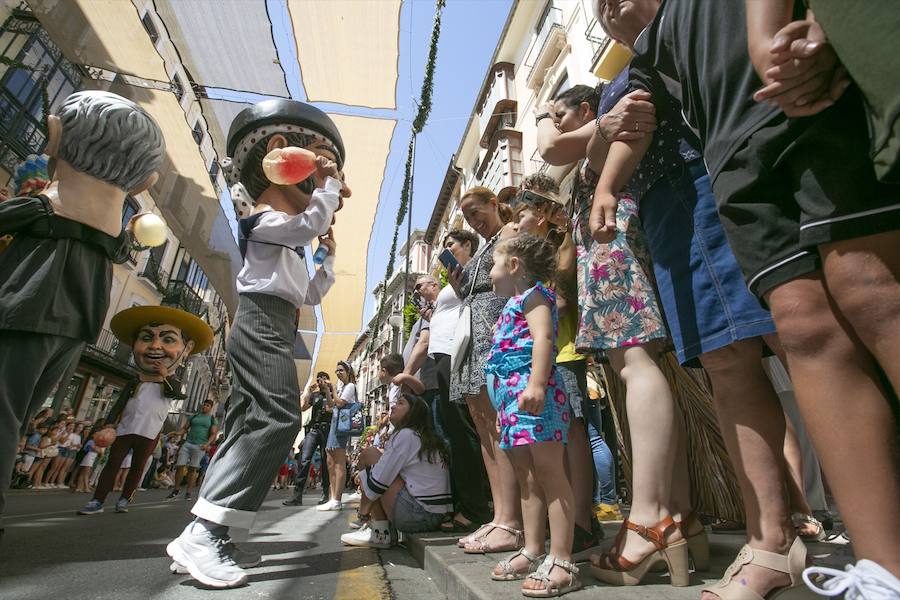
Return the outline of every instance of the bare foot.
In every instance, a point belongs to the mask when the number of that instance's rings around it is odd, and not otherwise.
[[[656,547],[653,542],[649,541],[633,530],[627,529],[624,542],[617,548],[613,547],[609,551],[614,552],[632,563],[637,564],[656,551]],[[666,538],[667,543],[674,543],[684,538],[678,527],[671,527]],[[595,566],[604,567],[603,560],[592,554],[591,561]]]

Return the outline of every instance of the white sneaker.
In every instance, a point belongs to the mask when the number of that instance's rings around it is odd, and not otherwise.
[[[332,499],[325,503],[317,506],[315,510],[322,511],[338,511],[342,510],[343,506],[341,501]]]
[[[346,545],[355,546],[370,547],[384,549],[391,547],[391,537],[389,524],[388,520],[380,521],[371,520],[368,527],[364,527],[357,531],[341,535],[341,542]]]
[[[229,539],[226,545],[226,550],[229,551],[232,558],[238,567],[245,569],[256,567],[262,562],[261,554],[250,550],[243,550],[235,545],[234,542]],[[170,565],[170,571],[174,574],[189,574],[188,568],[181,564],[173,561]]]
[[[343,501],[349,504],[353,504],[354,503],[358,504],[361,500],[361,495],[359,491],[357,491],[345,497]]]
[[[855,565],[847,565],[844,571],[822,567],[808,567],[803,573],[803,579],[809,589],[821,596],[835,597],[844,594],[844,600],[900,600],[900,580],[875,562],[864,559],[859,561]],[[829,578],[820,586],[810,580],[813,575],[822,575]]]
[[[245,584],[248,576],[235,562],[228,546],[230,538],[216,535],[209,531],[199,523],[191,522],[184,530],[180,536],[168,544],[167,553],[177,563],[184,566],[193,578],[207,586],[215,588],[232,588]]]

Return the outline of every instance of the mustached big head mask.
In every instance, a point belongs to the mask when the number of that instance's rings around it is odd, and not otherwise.
[[[336,125],[326,113],[309,104],[293,100],[274,99],[261,102],[241,111],[231,124],[227,142],[227,157],[223,163],[223,171],[231,192],[236,212],[240,218],[248,216],[260,195],[272,184],[266,177],[262,169],[262,159],[266,156],[269,140],[276,134],[283,135],[290,146],[301,147],[333,160],[342,170],[345,158],[344,144]],[[314,177],[310,177],[297,185],[302,192],[309,195],[315,188]]]

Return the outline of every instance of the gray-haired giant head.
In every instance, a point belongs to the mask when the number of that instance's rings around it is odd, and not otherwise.
[[[133,102],[119,95],[102,91],[83,91],[69,95],[59,109],[57,117],[61,126],[57,158],[68,163],[76,170],[113,185],[127,192],[138,188],[160,169],[165,151],[165,141],[158,125],[147,112]]]

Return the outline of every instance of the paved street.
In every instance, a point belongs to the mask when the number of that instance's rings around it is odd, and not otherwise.
[[[313,507],[319,492],[311,494],[302,510],[280,505],[288,492],[271,492],[259,516],[258,526],[244,546],[263,554],[263,564],[251,571],[249,587],[219,592],[199,589],[190,577],[172,575],[168,570],[169,561],[164,546],[181,531],[189,518],[190,501],[163,501],[166,492],[154,490],[140,493],[129,514],[115,514],[112,509],[116,492],[107,501],[107,512],[93,516],[77,516],[74,512],[86,502],[87,495],[62,491],[11,491],[5,521],[6,533],[0,545],[0,597],[4,600],[44,600],[55,597],[71,600],[121,600],[157,598],[176,600],[202,598],[230,599],[263,598],[269,599],[406,600],[439,595],[402,547],[380,552],[368,549],[342,549],[339,539],[354,511],[319,513]]]

